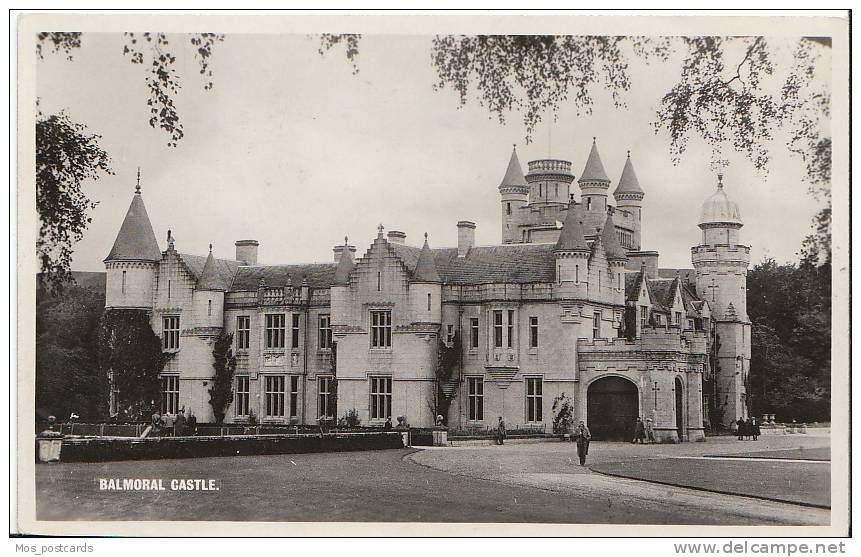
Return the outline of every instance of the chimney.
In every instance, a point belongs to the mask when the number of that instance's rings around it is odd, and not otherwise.
[[[406,240],[406,235],[403,231],[392,230],[387,233],[387,240],[392,243],[404,245]]]
[[[474,222],[468,221],[460,221],[457,223],[458,233],[458,257],[461,258],[466,256],[468,252],[475,244],[475,230],[476,226]]]
[[[236,260],[242,262],[246,265],[257,265],[258,255],[258,250],[259,242],[255,240],[240,240],[235,242],[236,250]]]
[[[348,249],[348,254],[351,261],[354,260],[354,256],[356,251],[356,247],[352,245],[337,245],[333,247],[334,256],[334,260],[337,264],[340,261],[341,255],[345,248]]]

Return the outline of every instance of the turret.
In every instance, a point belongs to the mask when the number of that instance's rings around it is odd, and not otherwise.
[[[570,186],[574,179],[571,169],[571,162],[563,160],[549,159],[529,161],[528,166],[529,170],[525,178],[529,186],[529,205],[555,204],[568,205],[570,198]]]
[[[336,267],[330,292],[332,324],[346,324],[349,319],[349,290],[350,276],[354,268],[353,252],[356,249],[349,245],[347,236],[344,236],[344,244],[339,251],[336,248],[336,253],[340,253],[339,259]]]
[[[628,225],[632,231],[631,246],[622,246],[629,250],[641,250],[642,203],[645,194],[640,185],[631,160],[629,151],[618,185],[613,194],[616,201],[617,208],[625,217],[618,222],[622,226]]]
[[[208,256],[194,290],[193,299],[195,327],[208,328],[223,328],[224,297],[227,286],[219,275],[217,264],[212,252],[212,244],[210,244]]]
[[[512,243],[520,241],[519,222],[520,209],[528,203],[529,187],[524,177],[522,169],[514,146],[506,172],[498,188],[501,196],[502,232],[502,243]]]
[[[554,248],[554,253],[556,264],[556,280],[558,288],[559,297],[566,298],[585,298],[587,294],[588,282],[588,262],[590,249],[585,239],[581,219],[580,207],[576,202],[572,201],[569,206],[566,218],[558,240]]]
[[[584,227],[588,231],[593,231],[603,225],[607,209],[607,192],[610,184],[598,151],[595,138],[594,137],[592,147],[582,174],[578,181],[581,191],[581,201]]]
[[[410,303],[414,322],[441,323],[441,297],[442,281],[437,270],[433,254],[428,244],[427,233],[425,233],[425,240],[410,281],[409,290]]]
[[[153,310],[153,287],[162,255],[157,242],[142,198],[140,184],[140,169],[134,195],[124,220],[110,252],[104,261],[106,269],[106,308],[144,309]]]
[[[607,214],[603,227],[601,235],[601,239],[608,262],[608,274],[607,287],[612,293],[611,298],[614,304],[620,305],[624,305],[625,285],[625,280],[624,276],[627,259],[625,252],[618,241],[616,228],[613,217],[613,212],[611,209]]]

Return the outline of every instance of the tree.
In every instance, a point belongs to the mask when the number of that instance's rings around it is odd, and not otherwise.
[[[234,399],[233,384],[233,379],[236,367],[236,359],[232,352],[233,333],[222,332],[215,340],[212,352],[214,361],[213,360],[214,376],[212,382],[212,386],[209,390],[210,402],[217,424],[221,424],[224,419],[226,410]]]
[[[159,406],[160,394],[159,375],[172,355],[162,351],[161,339],[152,331],[148,311],[132,309],[106,309],[102,317],[99,329],[99,366],[105,377],[110,377],[117,401],[116,406],[119,418],[133,421],[145,420]]]
[[[45,114],[39,111],[36,123],[36,172],[37,206],[41,224],[36,247],[43,278],[55,288],[61,288],[70,281],[73,247],[81,238],[91,220],[88,213],[97,205],[82,192],[85,180],[96,180],[105,174],[112,174],[109,156],[99,144],[101,136],[90,133],[85,125],[73,121],[65,113]],[[147,102],[150,114],[149,125],[169,134],[168,146],[175,146],[183,136],[182,125],[173,100],[180,89],[180,80],[174,68],[176,57],[168,48],[170,44],[165,33],[127,33],[123,52],[131,62],[149,68],[145,80],[150,96]],[[37,35],[36,49],[39,60],[47,54],[61,53],[71,62],[74,52],[82,46],[82,34],[44,32]],[[211,33],[198,33],[187,36],[199,65],[199,73],[205,78],[204,89],[212,89],[212,71],[209,64],[213,46],[224,39],[223,35]]]
[[[74,122],[64,112],[54,115],[45,115],[39,112],[36,122],[36,205],[40,220],[40,229],[36,244],[37,255],[41,269],[40,279],[52,288],[61,289],[72,280],[71,269],[72,248],[81,238],[91,220],[88,212],[97,205],[83,193],[83,183],[87,180],[96,180],[105,174],[112,174],[109,157],[99,144],[100,136],[89,133],[84,125]]]
[[[450,344],[448,344],[441,339],[438,340],[438,352],[436,376],[436,403],[431,410],[437,415],[441,415],[447,423],[449,408],[455,392],[452,386],[456,388],[457,382],[455,374],[460,365],[462,349],[460,334],[456,331]]]

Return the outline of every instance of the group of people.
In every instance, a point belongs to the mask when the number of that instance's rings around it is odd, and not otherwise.
[[[636,444],[637,443],[643,444],[647,443],[652,444],[656,442],[652,418],[647,418],[645,422],[643,422],[642,418],[638,417],[635,422],[633,438],[631,442]]]
[[[759,435],[761,434],[759,422],[754,417],[749,417],[746,421],[740,416],[736,422],[738,440],[750,439],[757,440]]]
[[[584,466],[591,439],[591,434],[584,421],[580,421],[578,425],[574,430],[570,437],[572,442],[576,442],[580,466]],[[506,427],[503,417],[499,415],[496,431],[496,445],[504,445],[504,441],[507,435]]]
[[[193,413],[189,409],[187,417],[184,406],[177,414],[171,414],[167,412],[161,414],[157,411],[153,413],[150,426],[145,432],[143,436],[162,436],[169,435],[176,436],[195,435],[197,427],[197,419]]]

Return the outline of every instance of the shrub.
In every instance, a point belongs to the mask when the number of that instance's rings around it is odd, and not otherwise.
[[[553,432],[558,434],[569,432],[573,423],[573,404],[571,399],[563,392],[555,398],[552,406],[552,410],[554,415],[553,422]]]

